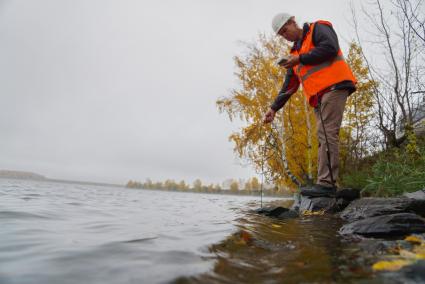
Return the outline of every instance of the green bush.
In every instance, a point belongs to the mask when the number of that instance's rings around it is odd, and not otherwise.
[[[362,196],[376,196],[383,197],[396,196],[406,192],[411,192],[425,188],[425,143],[414,144],[412,151],[412,145],[410,144],[403,148],[399,149],[391,149],[378,155],[376,163],[357,172],[348,174],[343,177],[344,184],[351,187],[362,188]]]
[[[357,170],[359,171],[354,171],[347,173],[343,176],[342,183],[344,187],[356,188],[357,189],[362,189],[367,186],[368,182],[366,181],[370,178],[370,173],[368,171],[364,170]]]

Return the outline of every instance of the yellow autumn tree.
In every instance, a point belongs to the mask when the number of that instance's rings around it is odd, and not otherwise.
[[[163,185],[163,189],[170,190],[175,190],[179,187],[178,186],[175,181],[171,179],[167,179],[164,183]]]
[[[193,190],[197,192],[201,192],[202,190],[202,181],[200,179],[196,179],[193,183]]]
[[[178,190],[183,191],[187,191],[189,188],[189,184],[188,186],[184,180],[181,180],[178,185],[177,188]]]
[[[237,193],[239,189],[239,185],[237,181],[235,180],[234,179],[230,185],[230,191],[233,193]]]
[[[286,105],[283,113],[284,117],[284,127],[283,136],[287,161],[292,173],[296,175],[303,184],[312,183],[312,182],[317,174],[317,154],[318,142],[316,134],[316,125],[314,113],[314,109],[308,105],[307,101],[301,91],[299,91],[293,95]],[[290,181],[287,176],[284,183],[289,184],[291,180]]]
[[[255,177],[253,177],[250,181],[251,186],[250,184],[250,186],[252,191],[258,191],[260,188],[260,184],[257,178]]]
[[[250,192],[252,189],[251,185],[250,180],[249,180],[245,182],[244,186],[244,190]]]
[[[229,96],[217,100],[217,105],[220,111],[228,114],[231,120],[239,119],[246,124],[239,131],[231,134],[229,138],[235,145],[234,149],[240,158],[244,158],[254,166],[258,173],[265,174],[267,180],[275,183],[277,187],[282,188],[294,187],[313,178],[314,168],[317,152],[317,142],[314,133],[314,116],[311,108],[307,106],[304,98],[300,92],[293,95],[287,107],[278,113],[273,124],[262,125],[263,117],[281,88],[286,70],[276,65],[276,61],[281,55],[288,54],[290,48],[282,39],[275,37],[270,37],[260,34],[256,43],[246,45],[248,51],[245,55],[234,58],[237,70],[235,74],[240,82],[240,88],[232,90]]]
[[[374,115],[374,99],[372,90],[376,87],[376,82],[370,79],[368,69],[365,65],[363,60],[361,47],[353,42],[350,46],[347,58],[347,62],[350,66],[358,82],[356,92],[349,96],[346,104],[342,126],[340,132],[340,176],[344,175],[345,172],[350,171],[357,170],[361,161],[370,154],[373,147],[374,134],[376,133],[371,125]]]

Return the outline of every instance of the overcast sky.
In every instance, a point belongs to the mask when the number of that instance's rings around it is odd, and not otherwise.
[[[234,74],[235,69],[232,57],[244,51],[240,41],[253,41],[259,32],[271,33],[271,19],[277,12],[290,12],[303,22],[324,18],[333,22],[344,51],[353,33],[350,27],[349,0],[296,1],[270,0],[132,0],[39,0],[35,1],[15,0],[0,0],[0,134],[0,169],[32,171],[54,178],[126,183],[129,179],[144,181],[147,177],[156,180],[174,179],[190,181],[199,178],[206,182],[220,182],[228,178],[247,178],[255,175],[251,168],[241,166],[232,150],[233,146],[227,138],[237,126],[229,121],[226,115],[218,113],[215,103],[217,98],[228,95],[230,90],[238,86]]]

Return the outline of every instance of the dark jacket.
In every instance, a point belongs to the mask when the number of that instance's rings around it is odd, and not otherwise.
[[[339,45],[337,35],[332,27],[324,24],[317,23],[313,32],[313,42],[316,47],[308,53],[300,55],[300,63],[307,65],[317,65],[329,60],[337,56],[339,49]],[[275,112],[282,108],[292,95],[292,94],[296,92],[300,84],[300,83],[292,68],[287,70],[287,71],[284,83],[279,93],[271,107]],[[343,81],[330,87],[334,90],[348,90],[350,95],[357,89],[352,81]],[[310,28],[310,24],[306,23],[303,26],[303,36],[301,40],[294,43],[292,50],[299,50],[301,47],[304,39]]]

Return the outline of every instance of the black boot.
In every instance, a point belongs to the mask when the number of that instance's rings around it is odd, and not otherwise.
[[[332,186],[329,187],[317,184],[316,184],[312,187],[305,187],[300,190],[301,195],[305,196],[314,197],[335,197],[336,195],[336,187],[332,187]]]

